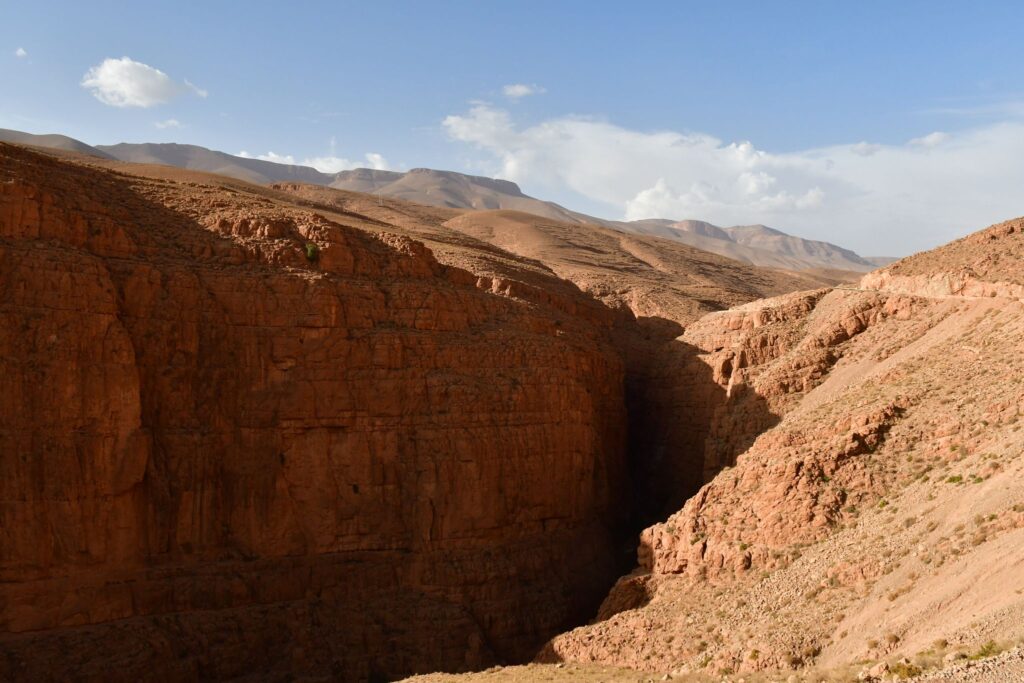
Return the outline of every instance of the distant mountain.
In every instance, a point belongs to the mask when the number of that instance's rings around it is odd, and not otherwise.
[[[327,185],[334,179],[334,175],[323,173],[307,166],[282,164],[232,155],[198,146],[172,143],[148,143],[140,144],[122,143],[117,145],[97,146],[97,149],[119,160],[136,163],[165,165],[220,174],[259,184],[278,182],[302,182]]]
[[[423,168],[417,168],[404,173],[363,169],[339,172],[329,186],[336,189],[375,193],[387,196],[430,205],[481,210],[517,210],[556,220],[577,223],[585,222],[603,224],[608,222],[571,211],[555,203],[544,201],[525,195],[515,183],[505,180]]]
[[[789,257],[816,262],[824,266],[856,270],[860,269],[873,270],[875,265],[852,251],[828,242],[799,238],[760,224],[723,228],[736,243]]]
[[[55,134],[38,135],[7,129],[0,129],[0,142],[7,142],[81,153],[110,159],[114,158],[96,148],[75,139],[63,135]]]
[[[437,206],[486,210],[506,209],[524,211],[559,221],[607,223],[598,219],[573,212],[558,205],[525,195],[515,183],[504,180],[422,168],[401,172],[361,168],[329,174],[307,166],[283,164],[236,156],[198,146],[169,143],[158,144],[150,143],[140,144],[122,143],[115,145],[95,147],[100,152],[122,161],[149,164],[160,164],[221,174],[260,184],[283,182],[300,182],[329,186],[336,189],[372,193]]]
[[[693,220],[674,221],[665,219],[648,219],[618,224],[624,229],[643,234],[672,239],[737,260],[755,265],[795,270],[806,270],[814,268],[863,272],[873,270],[877,265],[849,250],[827,242],[800,238],[763,225],[720,227],[706,222]]]
[[[698,220],[653,219],[627,222],[607,220],[572,211],[555,203],[528,196],[515,183],[505,180],[423,168],[402,172],[362,168],[329,174],[307,166],[283,164],[232,155],[198,146],[172,143],[127,143],[93,147],[63,135],[35,135],[0,129],[0,140],[56,148],[136,163],[166,165],[224,175],[259,184],[284,182],[320,185],[344,190],[376,194],[429,205],[463,209],[519,211],[566,223],[587,223],[670,239],[749,264],[791,270],[868,271],[896,260],[885,257],[864,258],[849,250],[827,242],[803,239],[763,225],[720,227]]]

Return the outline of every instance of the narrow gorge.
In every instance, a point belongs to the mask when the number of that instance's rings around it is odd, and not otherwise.
[[[0,192],[3,396],[3,475],[0,670],[5,676],[55,679],[108,672],[113,661],[125,679],[294,675],[383,680],[431,670],[459,671],[530,659],[547,639],[592,617],[614,580],[632,567],[634,539],[642,527],[667,515],[704,482],[703,443],[728,391],[727,377],[696,358],[697,347],[676,339],[680,323],[752,293],[721,290],[720,299],[693,310],[689,294],[673,293],[667,317],[635,316],[627,304],[583,291],[543,264],[450,229],[426,208],[392,203],[393,216],[369,216],[363,196],[293,185],[265,189],[222,178],[155,167],[87,163],[3,145]]]
[[[1012,559],[1024,522],[1019,460],[1002,456],[1019,444],[1020,382],[991,382],[1020,373],[1012,348],[1020,331],[1024,234],[1014,221],[839,286],[821,277],[744,265],[682,244],[510,211],[462,211],[295,183],[260,186],[205,173],[0,145],[0,678],[16,680],[303,680],[386,681],[426,672],[470,672],[523,662],[624,667],[668,676],[809,669],[919,652],[937,638],[1009,637],[1024,612],[1024,602],[1007,597],[983,608],[984,628],[957,606],[977,601],[992,556]],[[987,495],[967,502],[953,494],[967,480]],[[906,613],[889,609],[902,595],[928,603]],[[916,580],[942,582],[943,591],[915,593]],[[968,547],[960,536],[971,518],[979,534]]]
[[[546,265],[444,226],[449,214],[398,202],[374,209],[365,196],[293,185],[262,188],[223,178],[162,168],[57,158],[5,144],[0,151],[0,275],[3,373],[0,628],[0,675],[25,678],[107,677],[113,664],[123,679],[325,676],[343,680],[388,680],[426,670],[462,671],[530,659],[548,638],[590,619],[616,578],[633,567],[635,537],[643,526],[668,514],[703,482],[705,429],[726,393],[723,383],[677,336],[681,321],[696,317],[689,294],[672,294],[674,319],[635,316],[628,306],[582,290]],[[722,290],[719,306],[752,293]]]

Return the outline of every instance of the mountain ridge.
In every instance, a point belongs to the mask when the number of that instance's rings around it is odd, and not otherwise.
[[[516,183],[506,180],[426,168],[415,168],[405,172],[363,168],[326,173],[308,166],[280,163],[229,154],[200,146],[177,143],[125,143],[91,146],[63,135],[37,135],[0,128],[0,140],[79,152],[135,163],[153,163],[216,173],[260,184],[280,182],[303,182],[344,190],[370,193],[437,206],[481,210],[508,210],[521,211],[568,223],[591,224],[670,239],[753,265],[794,270],[826,269],[856,272],[867,272],[892,261],[887,257],[876,257],[878,262],[862,257],[850,250],[825,241],[804,239],[760,224],[722,228],[700,220],[647,219],[636,221],[614,221],[576,212],[558,204],[526,195]]]

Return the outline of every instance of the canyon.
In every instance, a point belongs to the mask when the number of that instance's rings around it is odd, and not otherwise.
[[[812,278],[752,269],[694,249],[606,230],[587,235],[594,262],[557,274],[580,246],[565,224],[541,224],[521,255],[478,237],[461,212],[305,185],[258,186],[204,173],[3,145],[0,190],[3,404],[0,674],[8,678],[231,678],[250,675],[389,680],[416,671],[477,669],[494,663],[529,659],[547,638],[586,619],[630,561],[624,542],[634,530],[626,387],[639,371],[623,347],[658,343],[678,325],[654,313],[690,319],[716,307],[816,283]],[[650,257],[661,247],[680,250],[684,265],[671,274]],[[645,302],[651,324],[640,328],[629,303]]]
[[[1024,324],[1024,219],[1006,222],[864,276],[858,285],[784,295],[709,314],[688,327],[680,339],[692,346],[726,397],[701,419],[706,483],[672,515],[640,533],[636,569],[617,583],[591,623],[552,639],[537,661],[574,662],[596,680],[613,680],[617,668],[686,680],[735,675],[750,680],[779,680],[797,670],[801,680],[886,680],[930,675],[929,680],[1019,680],[1024,617],[1024,488],[1020,415],[1022,403],[1020,340]],[[974,664],[1004,652],[991,666]]]
[[[192,170],[0,143],[0,590],[0,678],[35,680],[391,680],[414,674],[468,672],[535,660],[534,665],[469,676],[589,680],[842,672],[903,658],[919,669],[1016,642],[1024,619],[1024,462],[1020,429],[1024,272],[1024,221],[1010,221],[847,282],[831,273],[759,267],[659,237],[505,208],[436,207],[287,179],[263,185]]]
[[[494,661],[527,658],[541,640],[581,617],[618,571],[612,551],[622,507],[614,484],[624,477],[623,367],[609,340],[612,314],[567,286],[542,287],[551,276],[499,263],[490,277],[439,263],[423,245],[401,235],[356,229],[253,188],[221,186],[216,178],[151,179],[80,165],[5,145],[0,186],[3,394],[0,427],[3,488],[0,603],[0,678],[229,678],[245,674],[338,675],[347,680],[383,679],[434,667],[475,668]]]

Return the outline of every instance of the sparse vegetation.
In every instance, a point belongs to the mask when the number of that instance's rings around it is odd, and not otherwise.
[[[901,679],[913,678],[923,673],[923,669],[919,666],[913,663],[905,661],[899,661],[890,666],[890,673],[897,676]]]
[[[978,648],[976,651],[968,655],[968,659],[973,660],[978,660],[988,658],[1000,653],[1002,649],[995,641],[989,640]]]

